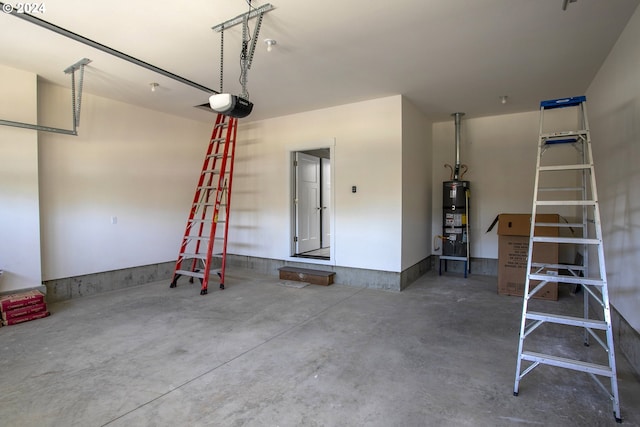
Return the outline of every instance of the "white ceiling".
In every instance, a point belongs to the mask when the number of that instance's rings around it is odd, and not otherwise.
[[[578,0],[562,10],[563,0],[395,0],[391,2],[356,0],[328,0],[313,2],[294,0],[251,1],[255,8],[270,2],[275,8],[264,16],[252,68],[248,75],[248,88],[255,110],[246,120],[256,120],[397,94],[403,94],[432,120],[449,120],[451,113],[461,111],[472,117],[535,110],[540,100],[583,94],[632,14],[640,0]],[[210,28],[248,11],[247,0],[199,0],[164,2],[153,0],[45,0],[46,12],[32,14],[36,17],[209,88],[219,90],[220,35]],[[208,94],[8,14],[0,12],[0,64],[36,73],[45,79],[70,88],[70,77],[62,71],[84,57],[93,60],[85,69],[84,91],[198,120],[211,120],[211,114],[193,107],[208,101]],[[225,31],[225,92],[240,94],[239,78],[241,25]],[[277,39],[277,47],[267,53],[263,38]],[[507,105],[500,104],[500,95],[510,96]],[[150,82],[161,84],[155,92],[150,92]],[[250,20],[251,31],[257,21]]]

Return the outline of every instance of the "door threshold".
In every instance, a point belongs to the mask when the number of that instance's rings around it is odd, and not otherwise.
[[[315,255],[301,254],[296,254],[292,256],[298,258],[314,259],[323,260],[330,260],[330,257],[326,256]]]

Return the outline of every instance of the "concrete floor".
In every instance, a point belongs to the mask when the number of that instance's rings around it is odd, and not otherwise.
[[[519,398],[512,395],[521,303],[520,298],[497,295],[495,277],[426,274],[400,294],[338,285],[295,287],[293,283],[238,269],[227,271],[226,290],[212,289],[207,296],[199,296],[199,286],[181,282],[175,290],[164,281],[50,305],[52,317],[0,329],[0,425],[5,426],[499,426],[524,425],[563,426],[616,426],[609,400],[588,375],[541,365],[521,382]],[[640,381],[633,375],[623,356],[618,354],[619,386],[625,426],[640,426]],[[541,339],[561,352],[584,352],[579,332],[571,335],[571,341],[560,340],[540,329]],[[559,302],[539,302],[577,308],[582,300],[563,292]]]

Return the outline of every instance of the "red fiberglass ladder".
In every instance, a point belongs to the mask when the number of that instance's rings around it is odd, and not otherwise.
[[[201,295],[207,294],[210,273],[217,273],[220,279],[220,289],[224,289],[224,281],[226,261],[228,228],[237,126],[237,118],[227,116],[218,113],[196,189],[179,252],[170,288],[176,287],[178,279],[182,276],[189,276],[192,283],[194,277],[201,280]]]

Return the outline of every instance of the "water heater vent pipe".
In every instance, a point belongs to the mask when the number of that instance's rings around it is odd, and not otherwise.
[[[453,178],[456,181],[460,179],[459,172],[460,174],[460,136],[461,118],[465,113],[458,112],[451,115],[455,118],[455,165],[454,169]]]

